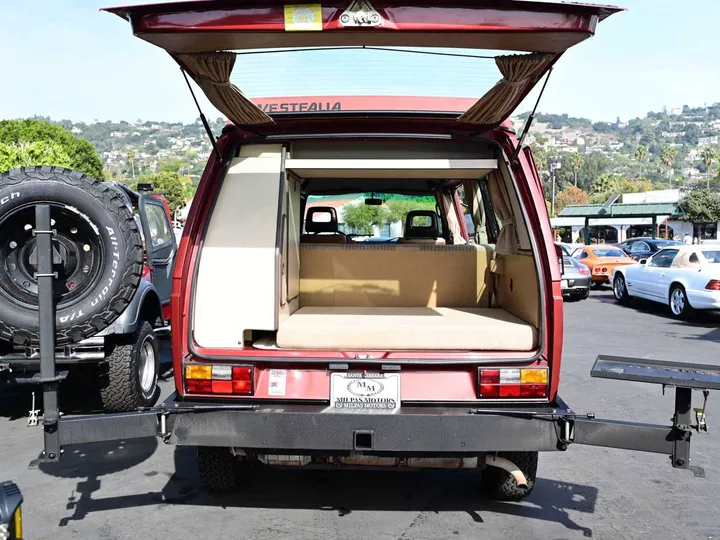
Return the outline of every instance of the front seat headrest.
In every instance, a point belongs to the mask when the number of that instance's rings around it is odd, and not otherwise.
[[[407,213],[404,238],[429,238],[434,239],[438,238],[439,234],[438,220],[436,212],[429,210],[414,210]]]
[[[305,225],[305,231],[308,233],[339,233],[338,222],[336,209],[332,207],[320,206],[308,208]],[[318,214],[319,219],[314,218]]]

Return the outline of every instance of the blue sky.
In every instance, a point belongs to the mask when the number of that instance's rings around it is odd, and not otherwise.
[[[98,9],[110,5],[107,0],[39,0],[12,2],[5,0],[0,10],[4,30],[0,34],[4,76],[0,88],[0,119],[42,115],[75,121],[112,120],[144,120],[193,121],[197,115],[178,68],[165,52],[132,36],[128,23]],[[557,64],[539,109],[544,112],[563,113],[599,120],[629,119],[663,107],[696,106],[720,101],[720,31],[720,0],[619,0],[615,3],[629,10],[600,23],[596,36],[569,50]],[[325,90],[348,91],[347,76],[355,74],[352,88],[360,93],[407,92],[423,95],[454,95],[479,97],[495,79],[495,67],[486,61],[420,58],[431,67],[420,72],[418,59],[355,51],[348,53],[306,53],[292,58],[268,55],[242,59],[235,68],[245,68],[234,80],[252,96],[302,93],[308,91],[308,83],[323,83]],[[220,115],[203,99],[207,116],[215,117]],[[520,109],[529,108],[532,95]],[[130,0],[119,1],[126,4],[143,2]],[[345,82],[344,88],[332,83]]]

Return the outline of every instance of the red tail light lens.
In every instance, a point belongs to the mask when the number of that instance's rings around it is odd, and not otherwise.
[[[186,388],[188,393],[200,393],[207,394],[212,393],[212,381],[208,380],[204,380],[188,379],[186,382]]]
[[[582,266],[578,269],[580,274],[585,275],[589,275],[590,273],[588,268],[583,266]]]
[[[503,399],[522,398],[542,398],[547,397],[548,389],[548,368],[503,368],[479,369],[478,378],[478,398],[499,398]]]
[[[185,365],[185,388],[188,393],[203,394],[239,394],[252,395],[254,391],[253,379],[254,375],[253,367],[249,366],[214,365],[196,364]]]
[[[707,284],[705,288],[708,290],[720,291],[720,280],[710,280]]]

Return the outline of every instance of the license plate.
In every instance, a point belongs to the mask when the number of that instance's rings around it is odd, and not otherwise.
[[[331,382],[330,395],[331,407],[336,410],[366,412],[392,412],[400,407],[400,373],[364,373],[344,372],[331,374]]]
[[[568,280],[562,280],[561,288],[567,288],[569,287]]]

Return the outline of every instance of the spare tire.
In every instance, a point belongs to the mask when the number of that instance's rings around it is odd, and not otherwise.
[[[42,203],[50,204],[53,252],[54,294],[56,305],[56,344],[61,345],[77,342],[92,336],[113,323],[130,303],[139,283],[143,267],[143,249],[141,237],[131,209],[120,190],[81,173],[57,167],[27,167],[0,174],[0,339],[19,345],[34,346],[39,343],[37,268],[37,248],[35,234],[35,205]]]

